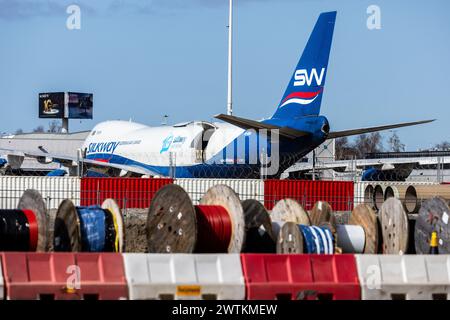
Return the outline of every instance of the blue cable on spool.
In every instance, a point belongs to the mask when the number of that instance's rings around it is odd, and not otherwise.
[[[307,253],[326,254],[334,254],[333,236],[331,232],[328,228],[322,227],[313,226],[299,225],[301,231],[306,245]]]
[[[86,249],[83,251],[94,252],[100,252],[104,251],[105,245],[105,211],[99,206],[91,206],[87,207],[76,207],[80,221],[81,237],[82,243],[82,247]]]
[[[124,223],[121,211],[116,202],[112,199],[106,199],[101,206],[94,206],[76,207],[70,199],[65,199],[59,206],[55,217],[53,239],[53,247],[54,251],[63,252],[122,252],[124,249]]]

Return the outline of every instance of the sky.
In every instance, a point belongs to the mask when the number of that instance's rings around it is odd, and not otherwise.
[[[212,120],[215,114],[226,112],[227,83],[227,46],[228,0],[93,0],[89,1],[43,0],[0,0],[0,132],[12,133],[20,128],[27,132],[41,124],[47,127],[49,120],[38,119],[38,93],[63,91],[90,92],[94,93],[94,120],[70,120],[70,131],[91,130],[95,124],[105,120],[128,119],[150,125],[160,125],[165,114],[170,124],[192,120]],[[450,138],[450,20],[448,16],[450,2],[446,0],[412,1],[403,0],[235,0],[234,31],[234,115],[255,119],[269,118],[279,102],[320,12],[338,10],[321,111],[329,120],[332,131],[426,119],[438,119],[433,123],[415,127],[398,129],[397,133],[409,151],[426,148]],[[77,4],[81,10],[81,30],[70,30],[65,26],[69,15],[65,9],[71,4]],[[367,29],[368,6],[375,4],[381,9],[381,30]]]

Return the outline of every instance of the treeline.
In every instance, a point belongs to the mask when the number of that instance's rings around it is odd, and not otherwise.
[[[336,153],[336,160],[347,160],[357,158],[364,158],[365,153],[385,152],[383,151],[392,152],[401,152],[405,151],[405,144],[402,143],[395,131],[388,137],[386,147],[384,144],[382,135],[378,132],[368,134],[358,135],[352,143],[347,137],[345,137],[336,139],[335,151]],[[427,150],[440,151],[450,151],[450,141],[444,141],[437,144],[432,148]]]
[[[32,130],[32,133],[60,133],[62,128],[61,122],[56,120],[52,120],[48,125],[48,127],[47,129],[42,125],[37,126],[37,127]],[[15,133],[16,134],[22,134],[24,133],[23,129],[17,129]]]

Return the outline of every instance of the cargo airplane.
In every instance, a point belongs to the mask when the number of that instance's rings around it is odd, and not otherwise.
[[[86,139],[80,153],[77,158],[34,151],[23,151],[19,155],[36,157],[42,161],[57,161],[66,166],[76,167],[82,163],[84,167],[104,168],[114,175],[134,174],[155,176],[235,178],[251,178],[260,177],[262,167],[267,176],[276,177],[326,140],[342,137],[426,123],[434,120],[420,121],[332,132],[327,117],[319,114],[326,79],[328,63],[336,17],[336,12],[327,12],[320,15],[298,63],[291,77],[284,95],[271,118],[260,121],[252,120],[230,115],[220,114],[214,117],[224,122],[194,121],[168,126],[151,127],[127,121],[108,121],[97,124]],[[17,149],[11,156],[18,155]]]

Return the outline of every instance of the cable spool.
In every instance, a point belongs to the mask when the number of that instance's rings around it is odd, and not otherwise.
[[[332,218],[333,215],[331,206],[326,202],[324,201],[317,201],[311,211],[309,215],[311,222],[312,225],[321,225],[322,223],[329,222]]]
[[[287,198],[278,201],[271,211],[270,215],[272,222],[272,229],[274,236],[277,240],[277,253],[278,251],[278,246],[280,235],[282,228],[286,222],[291,222],[295,225],[303,224],[304,225],[309,225],[311,224],[309,215],[298,202],[292,199]]]
[[[292,199],[286,198],[288,199],[283,199],[277,202],[273,208],[270,215],[272,220],[275,221],[293,222],[297,224],[307,225],[311,225],[310,218],[308,214],[298,202]]]
[[[106,199],[101,206],[79,207],[74,206],[71,200],[67,199],[60,204],[56,215],[54,229],[54,250],[62,252],[123,252],[124,248],[124,224],[121,212],[115,201],[111,199]]]
[[[291,199],[283,199],[276,204],[271,213],[273,221],[273,229],[278,230],[277,241],[277,253],[334,253],[334,242],[333,233],[335,229],[335,225],[334,220],[331,214],[331,207],[325,202],[321,202],[316,204],[313,209],[314,221],[321,226],[311,226],[312,219],[299,203]]]
[[[339,252],[341,250],[345,253],[377,253],[379,245],[379,226],[376,214],[372,210],[369,205],[361,204],[354,209],[349,219],[348,224],[337,224],[336,217],[328,203],[323,201],[318,201],[312,209],[310,220],[315,222],[318,227],[324,228],[330,231],[337,246],[335,251]],[[300,245],[303,235],[298,233],[297,227],[295,228],[290,224],[285,223],[282,227],[277,242],[277,252],[284,253],[288,253],[292,252],[299,253],[302,249]]]
[[[232,189],[224,185],[217,185],[210,188],[201,200],[199,206],[194,206],[189,196],[183,188],[177,185],[170,184],[159,189],[153,198],[149,209],[147,221],[147,236],[149,252],[156,253],[190,253],[194,252],[207,253],[219,253],[223,252],[234,253],[241,252],[245,238],[245,225],[243,209],[239,198]]]
[[[326,227],[322,227],[302,225],[297,225],[292,222],[286,222],[281,229],[277,243],[277,253],[284,254],[296,254],[300,253],[319,254],[334,254],[334,238],[331,231]]]
[[[407,253],[408,249],[409,228],[408,217],[400,200],[395,198],[388,198],[382,205],[379,213],[381,225],[383,241],[383,254],[402,254]]]
[[[423,202],[420,209],[416,222],[414,235],[415,249],[418,254],[428,254],[430,249],[430,241],[432,232],[436,230],[438,241],[438,250],[439,254],[450,254],[450,229],[449,222],[450,209],[445,199],[438,197],[434,197]]]
[[[242,205],[244,213],[246,234],[245,237],[245,241],[242,252],[251,253],[274,253],[276,250],[276,238],[273,232],[271,219],[266,209],[259,201],[252,199],[248,199],[243,201],[242,200]]]
[[[364,249],[362,253],[367,254],[377,254],[380,250],[380,227],[377,216],[373,210],[370,205],[364,204],[360,204],[354,208],[351,214],[349,219],[348,224],[362,227],[364,231],[364,237],[365,235],[364,244]],[[341,235],[339,238],[343,240]]]
[[[0,210],[0,251],[35,251],[42,252],[46,251],[47,239],[47,224],[46,207],[41,195],[38,191],[29,189],[25,191],[19,201],[17,210]]]

